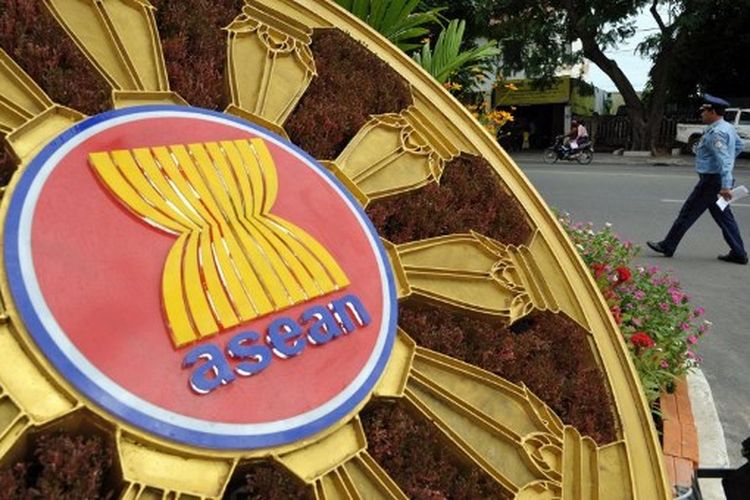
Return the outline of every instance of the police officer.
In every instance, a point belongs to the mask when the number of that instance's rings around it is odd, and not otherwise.
[[[720,228],[723,236],[730,248],[729,254],[717,256],[719,260],[743,265],[748,263],[748,257],[736,222],[729,206],[723,211],[715,204],[719,195],[728,201],[732,198],[731,190],[734,180],[732,175],[735,159],[742,151],[743,145],[733,126],[723,120],[724,111],[730,104],[724,100],[705,93],[702,105],[699,109],[703,123],[707,125],[698,147],[696,155],[696,170],[699,176],[699,181],[683,205],[678,216],[666,237],[661,242],[647,241],[647,245],[653,250],[668,257],[673,255],[681,239],[696,220],[708,209],[711,215]]]

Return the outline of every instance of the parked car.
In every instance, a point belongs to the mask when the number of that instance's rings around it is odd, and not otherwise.
[[[743,153],[750,153],[750,108],[741,109],[737,108],[727,108],[725,112],[724,119],[729,123],[733,124],[744,143]],[[676,141],[684,144],[684,151],[695,154],[700,139],[706,126],[699,124],[678,124],[676,128]]]

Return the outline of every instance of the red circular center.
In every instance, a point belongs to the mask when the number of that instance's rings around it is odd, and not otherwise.
[[[239,326],[183,348],[174,347],[162,308],[161,281],[165,258],[177,238],[148,225],[125,208],[98,179],[87,158],[90,153],[147,147],[254,138],[258,136],[240,127],[199,118],[160,117],[143,119],[102,130],[78,145],[59,162],[43,186],[32,221],[32,258],[42,295],[58,324],[76,347],[99,371],[129,392],[157,406],[189,417],[228,423],[259,423],[289,418],[317,408],[343,391],[363,369],[373,352],[383,319],[383,280],[374,249],[355,211],[322,175],[287,148],[266,140],[277,169],[279,193],[271,212],[301,228],[318,241],[338,263],[351,283],[347,288]],[[188,381],[194,368],[182,368],[185,355],[197,346],[210,343],[226,354],[226,344],[239,331],[256,331],[264,337],[269,323],[282,316],[298,321],[303,312],[314,305],[324,305],[347,294],[357,295],[371,316],[371,324],[323,345],[306,345],[301,355],[286,359],[274,356],[266,370],[247,378],[242,377],[203,396],[190,389]],[[230,366],[237,364],[226,356]]]

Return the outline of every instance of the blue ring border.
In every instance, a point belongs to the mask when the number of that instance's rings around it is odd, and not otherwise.
[[[197,447],[224,450],[236,450],[268,448],[291,443],[303,439],[332,426],[353,411],[369,394],[382,374],[392,351],[397,327],[398,303],[393,273],[389,265],[389,259],[375,228],[357,201],[335,177],[308,154],[283,137],[238,117],[201,108],[165,105],[145,105],[110,111],[89,118],[73,126],[51,141],[31,162],[14,188],[3,228],[5,270],[15,305],[30,335],[46,357],[68,382],[89,399],[112,415],[131,425],[166,439]],[[114,118],[133,114],[163,111],[177,111],[222,118],[252,129],[276,139],[306,160],[332,182],[348,199],[374,239],[384,266],[391,304],[391,315],[388,321],[388,332],[383,351],[373,370],[364,383],[353,395],[329,413],[313,421],[288,430],[256,435],[227,435],[187,429],[151,417],[136,408],[126,405],[100,387],[79,370],[54,342],[43,325],[31,301],[21,271],[19,241],[20,219],[28,191],[37,175],[46,162],[59,148],[87,129]]]

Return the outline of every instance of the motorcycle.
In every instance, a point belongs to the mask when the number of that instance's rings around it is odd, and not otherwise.
[[[559,135],[552,146],[545,149],[543,157],[545,163],[551,164],[555,163],[559,160],[576,161],[580,164],[590,164],[593,159],[594,152],[592,142],[587,142],[581,147],[574,150],[567,144],[565,140],[567,136],[563,135]]]

